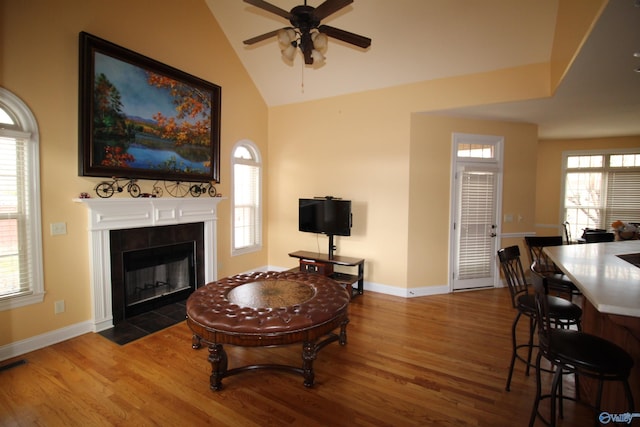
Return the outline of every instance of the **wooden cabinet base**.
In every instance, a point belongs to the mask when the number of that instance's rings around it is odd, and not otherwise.
[[[320,274],[326,276],[331,276],[334,272],[333,264],[313,260],[301,259],[299,265],[301,272],[307,272]]]
[[[332,256],[306,251],[297,251],[289,254],[289,256],[299,259],[299,267],[292,269],[307,272],[322,274],[331,278],[335,281],[343,285],[351,293],[352,297],[363,294],[364,290],[364,259],[355,258],[343,256]],[[344,267],[357,274],[351,274],[346,272],[336,271],[335,267]]]

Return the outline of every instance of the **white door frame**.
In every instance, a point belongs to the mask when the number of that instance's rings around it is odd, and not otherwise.
[[[456,175],[463,166],[477,167],[479,169],[491,169],[497,171],[497,179],[495,219],[495,237],[493,241],[493,253],[497,254],[499,248],[501,236],[502,198],[503,186],[504,140],[503,136],[458,133],[452,133],[452,168],[450,188],[451,188],[450,229],[449,242],[450,240],[449,268],[448,283],[450,292],[454,292],[454,277],[456,265],[458,248],[457,232],[454,226],[457,220],[459,205]],[[468,144],[491,145],[495,146],[494,157],[490,159],[476,158],[458,158],[458,148],[459,144]],[[493,287],[501,287],[498,264],[496,260],[493,269]]]

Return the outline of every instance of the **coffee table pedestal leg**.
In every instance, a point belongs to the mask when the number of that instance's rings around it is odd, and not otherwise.
[[[208,359],[212,367],[212,372],[210,378],[210,388],[216,391],[220,390],[222,386],[221,382],[227,371],[227,367],[228,361],[226,352],[221,344],[211,344],[209,347],[209,355]]]
[[[313,342],[309,342],[305,341],[303,344],[302,354],[303,362],[303,373],[304,381],[303,383],[305,387],[313,387],[314,383],[313,363],[317,356],[317,352],[318,348]]]
[[[349,319],[345,319],[341,324],[340,329],[339,340],[339,344],[344,346],[347,342],[347,338],[346,329],[348,322],[349,324]]]
[[[201,337],[196,334],[193,334],[192,339],[192,348],[195,349],[199,349],[201,346]]]

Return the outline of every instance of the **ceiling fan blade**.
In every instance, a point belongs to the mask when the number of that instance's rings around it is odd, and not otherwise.
[[[363,48],[368,48],[371,43],[371,39],[357,34],[326,25],[322,25],[318,27],[319,31],[329,36],[357,46]]]
[[[275,14],[284,18],[288,20],[292,17],[291,13],[267,2],[262,0],[243,0],[247,3],[264,10]]]
[[[318,20],[321,20],[330,15],[345,7],[353,2],[353,0],[327,0],[317,7],[316,7],[313,13]]]
[[[276,36],[280,29],[279,29],[251,38],[244,41],[242,42],[247,45],[251,45],[266,39]]]

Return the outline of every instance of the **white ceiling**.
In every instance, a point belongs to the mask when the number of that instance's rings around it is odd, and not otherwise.
[[[285,19],[238,0],[205,0],[269,107],[418,82],[550,61],[558,0],[355,0],[351,5],[324,19],[322,23],[369,37],[374,41],[366,51],[331,38],[324,65],[306,67],[300,53],[290,65],[282,60],[275,37],[248,47],[242,41],[291,24]],[[445,113],[487,119],[519,121],[538,124],[540,138],[566,138],[640,135],[640,74],[632,71],[640,66],[640,58],[634,58],[632,53],[640,51],[640,0],[611,0],[557,92],[552,98],[451,110]],[[303,0],[267,0],[284,11],[303,4]],[[324,0],[309,0],[307,4],[316,8]]]

